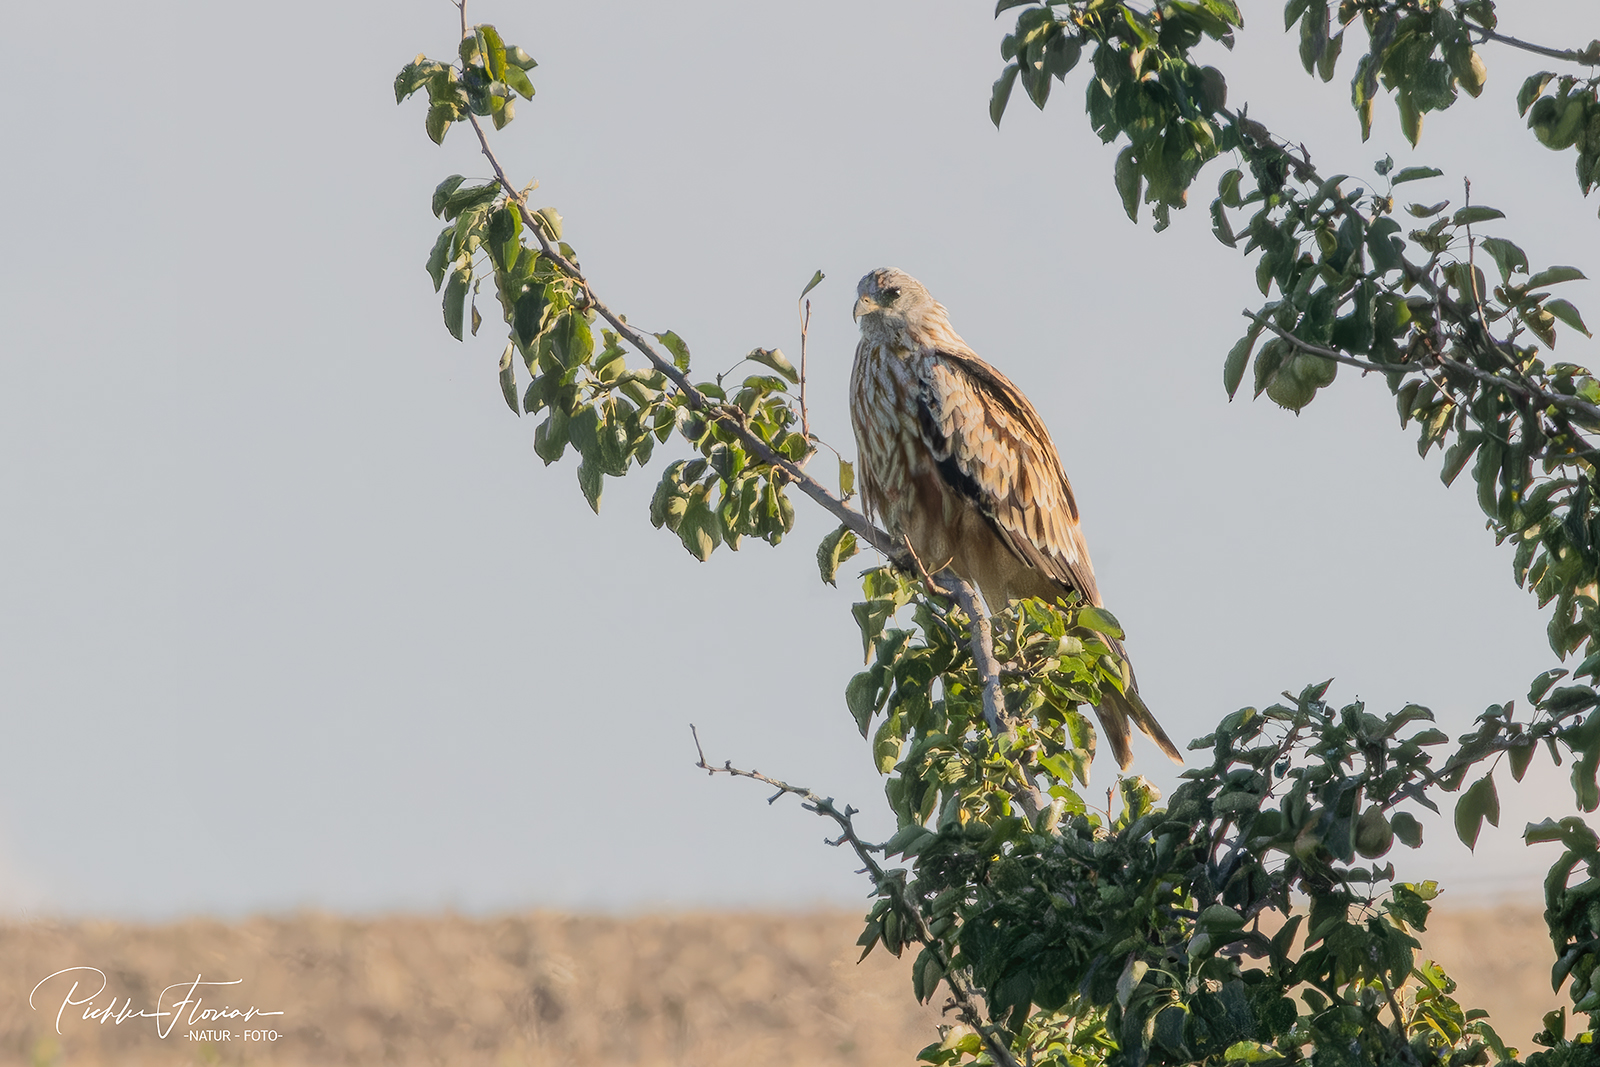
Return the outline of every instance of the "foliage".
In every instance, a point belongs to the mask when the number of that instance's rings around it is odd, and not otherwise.
[[[1165,806],[1143,778],[1121,779],[1119,801],[1097,810],[1082,795],[1097,735],[1083,708],[1126,680],[1112,615],[1078,602],[1021,601],[987,622],[970,617],[958,582],[917,574],[886,536],[848,506],[854,474],[842,459],[835,492],[805,471],[819,444],[807,431],[803,375],[776,349],[756,348],[725,373],[694,382],[688,345],[672,331],[644,335],[597,297],[553,208],[533,209],[495,161],[481,117],[500,130],[532,94],[533,59],[463,13],[459,63],[416,58],[395,80],[396,100],[427,92],[426,134],[440,144],[454,123],[469,123],[496,175],[487,183],[447,177],[431,201],[444,226],[426,262],[453,337],[482,327],[476,297],[488,278],[508,329],[499,382],[513,412],[544,416],[533,439],[547,465],[575,450],[580,490],[598,509],[606,476],[621,477],[674,437],[689,447],[661,473],[649,516],[701,560],[750,536],[776,544],[793,528],[795,487],[841,521],[816,552],[825,582],[866,543],[897,562],[867,571],[854,609],[867,665],[847,686],[846,702],[885,780],[898,831],[882,846],[863,842],[834,801],[753,773],[701,765],[772,783],[838,823],[875,885],[862,947],[914,952],[914,995],[926,1001],[946,991],[959,1021],[921,1055],[930,1064],[1374,1064],[1461,1065],[1515,1060],[1481,1013],[1457,1004],[1451,979],[1416,953],[1436,886],[1395,882],[1390,849],[1421,845],[1418,813],[1455,791],[1454,828],[1468,845],[1499,818],[1498,767],[1520,782],[1541,743],[1558,763],[1571,758],[1574,795],[1584,812],[1599,808],[1600,512],[1594,485],[1600,382],[1553,350],[1587,328],[1579,310],[1550,287],[1584,277],[1572,266],[1538,268],[1502,230],[1503,212],[1471,201],[1396,204],[1441,172],[1378,161],[1369,180],[1319,172],[1305,152],[1229,104],[1225,74],[1193,58],[1206,41],[1231,46],[1244,21],[1234,0],[1160,0],[1148,8],[1110,0],[998,0],[996,15],[1018,8],[990,105],[998,125],[1018,84],[1038,108],[1083,64],[1087,118],[1103,141],[1121,143],[1112,183],[1131,220],[1145,203],[1162,230],[1210,161],[1230,155],[1209,212],[1217,240],[1251,258],[1264,302],[1223,364],[1230,398],[1252,370],[1254,393],[1297,411],[1334,383],[1341,363],[1390,388],[1403,424],[1417,423],[1422,456],[1439,447],[1447,485],[1468,469],[1494,536],[1515,546],[1514,578],[1551,606],[1551,650],[1584,658],[1533,679],[1522,718],[1512,703],[1491,705],[1455,746],[1420,705],[1382,715],[1326,703],[1326,682],[1263,710],[1245,707],[1191,746],[1200,758]],[[1288,0],[1284,13],[1307,73],[1331,81],[1349,33],[1363,42],[1350,94],[1364,136],[1385,96],[1414,144],[1426,116],[1488,86],[1481,45],[1525,48],[1563,63],[1593,67],[1600,48],[1548,49],[1499,34],[1493,0]],[[1567,980],[1583,1029],[1569,1035],[1566,1012],[1551,1014],[1530,1065],[1600,1062],[1600,837],[1572,816],[1528,827],[1527,840],[1563,846],[1545,882],[1556,986]],[[1600,182],[1600,110],[1593,76],[1538,74],[1515,101],[1541,145],[1574,154],[1582,194]]]
[[[691,384],[689,346],[671,330],[654,335],[669,356],[644,369],[627,367],[624,319],[594,337],[598,307],[578,269],[574,249],[562,239],[563,220],[553,208],[534,209],[503,177],[475,184],[453,174],[439,184],[432,195],[432,213],[445,221],[425,265],[437,292],[441,290],[445,326],[458,341],[467,327],[476,336],[482,322],[476,299],[485,278],[492,282],[509,337],[498,366],[502,392],[513,413],[546,416],[534,431],[534,449],[547,465],[559,461],[570,446],[578,455],[577,480],[590,506],[598,511],[606,477],[622,477],[632,464],[647,465],[656,445],[675,435],[691,443],[699,457],[673,462],[662,475],[651,506],[651,522],[676,533],[690,552],[704,561],[720,543],[736,550],[747,535],[776,545],[793,526],[794,509],[783,488],[782,460],[801,461],[813,445],[799,431],[789,391],[799,374],[780,350],[755,348],[744,359],[766,369],[728,389],[723,378]],[[512,94],[534,95],[526,73],[537,64],[519,48],[505,45],[495,27],[481,24],[463,33],[458,67],[419,56],[395,78],[397,103],[425,88],[428,94],[427,133],[441,144],[452,123],[468,119],[483,138],[475,117],[488,115],[499,129],[513,120]],[[523,388],[516,369],[518,357],[532,380]]]

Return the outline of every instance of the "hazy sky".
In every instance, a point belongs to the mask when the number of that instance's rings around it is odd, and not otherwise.
[[[452,54],[457,14],[445,0],[251,5],[98,2],[0,8],[9,129],[0,193],[10,210],[0,281],[0,648],[7,770],[0,778],[0,901],[12,911],[147,917],[317,907],[345,910],[854,905],[867,891],[813,815],[692,767],[691,720],[710,751],[862,806],[866,831],[887,834],[880,783],[841,697],[861,658],[849,588],[818,583],[812,548],[831,523],[804,503],[793,541],[696,562],[645,518],[652,475],[609,483],[599,518],[582,502],[570,462],[546,469],[494,383],[501,332],[459,344],[446,335],[422,264],[439,225],[427,211],[432,186],[449,172],[486,173],[465,129],[436,149],[422,133],[423,104],[393,105],[391,78],[414,53]],[[813,424],[830,441],[853,452],[845,405],[854,281],[869,268],[895,264],[924,280],[972,346],[1027,390],[1051,427],[1077,491],[1102,590],[1124,624],[1147,701],[1175,737],[1201,735],[1225,712],[1333,675],[1335,698],[1432,705],[1452,734],[1552,663],[1535,603],[1511,583],[1509,548],[1495,548],[1466,482],[1448,492],[1397,423],[1387,389],[1349,373],[1300,416],[1222,393],[1221,360],[1259,300],[1247,262],[1212,239],[1203,200],[1158,236],[1125,220],[1110,183],[1113,153],[1087,130],[1079,70],[1042,115],[1019,92],[999,132],[986,117],[1001,33],[987,0],[829,0],[805,4],[476,3],[470,11],[537,57],[536,97],[496,142],[517,181],[537,177],[602,296],[643,328],[681,333],[707,376],[758,344],[797,351],[796,294],[820,267],[811,335]],[[1361,173],[1386,153],[1451,172],[1418,196],[1457,199],[1463,171],[1536,263],[1596,264],[1596,202],[1578,197],[1570,156],[1538,148],[1510,101],[1533,62],[1491,47],[1486,97],[1429,118],[1421,151],[1409,152],[1386,105],[1366,146],[1347,104],[1354,46],[1327,87],[1302,75],[1275,3],[1248,2],[1240,47],[1226,62],[1232,97],[1274,129],[1306,140],[1323,171]],[[1564,774],[1540,761],[1473,863],[1441,822],[1413,870],[1462,895],[1531,886],[1549,856],[1520,846],[1524,820],[1571,809]],[[1585,0],[1506,5],[1505,31],[1559,45],[1600,37],[1600,14]],[[1169,788],[1174,771],[1141,741],[1136,768]],[[1566,332],[1560,354],[1590,363],[1595,347]],[[1565,293],[1600,319],[1590,285]]]

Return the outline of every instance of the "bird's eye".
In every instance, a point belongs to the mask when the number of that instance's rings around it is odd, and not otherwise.
[[[892,301],[898,298],[901,294],[901,290],[897,287],[893,287],[882,290],[882,294],[887,301]]]

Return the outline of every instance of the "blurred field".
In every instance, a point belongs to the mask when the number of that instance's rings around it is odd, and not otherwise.
[[[907,1065],[936,1035],[937,1011],[911,1003],[908,963],[878,952],[857,967],[856,915],[689,914],[625,919],[538,913],[487,920],[442,916],[361,920],[310,914],[228,924],[199,920],[156,926],[85,922],[0,925],[0,1064],[77,1067],[203,1064],[314,1065],[483,1065],[487,1067],[637,1065]],[[1559,1001],[1549,990],[1549,948],[1537,910],[1503,908],[1435,914],[1425,946],[1461,982],[1463,1002],[1489,1008],[1507,1041],[1527,1049],[1540,1015]],[[200,990],[201,1007],[282,1011],[283,1015],[180,1024],[163,1039],[151,1018],[114,1019],[128,1005],[153,1010],[162,987],[181,982],[178,1001],[197,975],[241,984]],[[106,973],[108,986],[91,1004],[65,1010],[57,1037],[54,1019],[76,976],[85,999],[101,982],[93,973],[52,978],[29,1008],[29,991],[45,976],[71,966],[92,966]],[[210,1029],[232,1033],[228,1041],[192,1039],[184,1035]],[[113,1021],[84,1020],[84,1010],[112,1007]],[[246,1031],[277,1031],[277,1040],[243,1040]]]

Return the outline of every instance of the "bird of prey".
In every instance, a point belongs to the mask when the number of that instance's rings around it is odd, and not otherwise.
[[[851,376],[851,415],[858,448],[858,476],[865,507],[897,541],[904,541],[929,575],[946,567],[978,586],[990,611],[998,611],[1017,598],[1038,597],[1050,603],[1071,590],[1092,606],[1103,605],[1079,522],[1079,511],[1057,450],[1035,408],[1007,378],[977,356],[952,329],[945,310],[917,280],[896,269],[880,268],[861,278],[853,314],[862,331]],[[1116,759],[1124,770],[1131,764],[1130,719],[1177,763],[1182,757],[1140,697],[1130,669],[1124,693],[1105,685],[1096,713]],[[1108,638],[1111,648],[1127,661],[1120,642]]]

